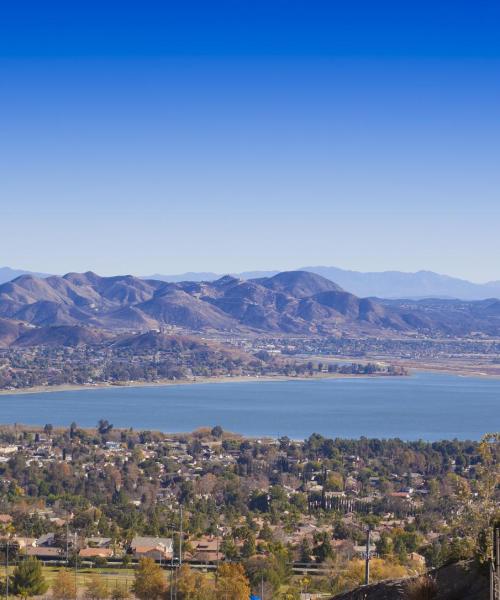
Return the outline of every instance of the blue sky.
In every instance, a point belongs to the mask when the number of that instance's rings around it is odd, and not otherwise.
[[[101,273],[172,273],[190,270],[234,271],[325,264],[363,270],[435,270],[480,281],[500,278],[500,2],[337,2],[278,0],[179,2],[19,2],[0,7],[0,264],[52,272],[93,269]]]

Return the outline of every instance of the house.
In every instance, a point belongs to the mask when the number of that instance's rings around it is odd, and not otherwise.
[[[35,557],[41,560],[48,560],[61,559],[62,555],[61,553],[61,549],[52,547],[26,547],[26,555],[30,557]]]
[[[28,537],[20,537],[14,536],[11,541],[13,543],[18,545],[19,549],[24,549],[30,547],[35,547],[36,542],[36,538]]]
[[[410,560],[422,566],[424,568],[426,564],[426,560],[424,556],[415,552],[411,552],[409,555]]]
[[[86,543],[89,547],[96,548],[109,548],[112,544],[112,538],[102,537],[91,537],[86,539]]]
[[[79,557],[83,559],[106,558],[104,559],[113,558],[113,550],[110,548],[89,547],[91,548],[84,548],[79,551]]]
[[[10,524],[13,520],[13,518],[11,515],[7,514],[0,514],[0,525],[6,525]]]
[[[170,560],[173,555],[173,542],[171,538],[145,537],[137,536],[132,541],[130,547],[135,559],[146,557],[152,558],[156,561]]]
[[[217,538],[210,536],[205,536],[199,539],[190,541],[190,544],[193,549],[191,553],[191,560],[204,563],[214,563],[223,559],[224,555],[220,550],[220,544]]]
[[[54,545],[55,541],[55,534],[53,533],[48,533],[39,537],[36,541],[36,546],[39,547],[50,547]]]
[[[366,558],[366,544],[364,545],[355,545],[353,549],[355,555],[359,558]],[[376,550],[376,546],[372,544],[371,544],[369,549],[370,555],[373,558],[378,556]]]
[[[107,441],[106,444],[106,448],[111,451],[119,451],[122,449],[122,445],[118,442],[114,441]]]
[[[394,498],[404,499],[407,500],[411,499],[411,492],[407,491],[397,491],[399,492],[394,492],[389,494],[389,497]]]

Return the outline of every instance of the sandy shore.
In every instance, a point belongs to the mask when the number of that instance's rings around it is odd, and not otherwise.
[[[346,374],[333,373],[335,374],[324,374],[311,377],[297,377],[280,375],[272,376],[245,376],[223,377],[202,377],[190,380],[180,380],[176,381],[168,380],[161,380],[153,382],[144,382],[138,381],[115,384],[103,383],[84,385],[76,385],[66,384],[55,386],[39,386],[10,390],[0,390],[0,396],[5,395],[17,395],[72,391],[129,388],[156,387],[187,385],[256,382],[303,381],[315,381],[327,379],[345,379],[362,378],[393,377],[397,378],[406,376],[389,376],[383,373],[362,375]]]
[[[409,375],[390,376],[383,373],[377,373],[364,375],[344,374],[334,373],[317,375],[313,377],[297,377],[280,375],[268,376],[202,377],[190,380],[161,380],[153,382],[145,382],[137,381],[114,384],[106,383],[101,383],[86,385],[76,385],[66,384],[55,386],[39,386],[10,390],[0,390],[0,395],[19,395],[70,391],[93,390],[124,388],[159,387],[186,385],[255,382],[304,381],[315,381],[327,379],[344,379],[388,377],[395,378],[410,376],[417,372],[426,372],[439,373],[464,377],[499,379],[500,374],[484,372],[479,370],[460,368],[454,368],[448,365],[412,364],[399,362],[394,364],[408,369]]]

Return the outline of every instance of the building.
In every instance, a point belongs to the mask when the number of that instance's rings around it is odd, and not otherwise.
[[[171,538],[147,537],[142,537],[138,536],[133,539],[131,543],[130,548],[135,559],[139,559],[145,557],[153,558],[156,561],[162,561],[171,560],[173,555],[173,542]]]

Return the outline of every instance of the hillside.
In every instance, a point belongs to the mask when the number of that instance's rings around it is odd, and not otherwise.
[[[477,283],[427,270],[412,272],[393,271],[365,272],[343,269],[331,266],[309,266],[300,268],[299,271],[305,271],[319,275],[334,282],[347,291],[360,297],[399,298],[452,298],[464,300],[483,300],[493,298],[500,298],[500,281],[492,281],[485,283]],[[212,272],[187,272],[176,275],[155,274],[141,279],[146,280],[155,280],[168,283],[213,281],[220,279],[222,275]],[[45,277],[49,276],[7,267],[0,267],[0,284],[10,281],[24,274]],[[265,279],[280,273],[275,270],[268,271],[250,271],[239,273],[233,276],[243,279]]]
[[[447,300],[397,301],[360,298],[344,290],[337,284],[319,275],[303,271],[293,271],[247,280],[226,275],[214,281],[169,283],[152,279],[145,280],[131,276],[101,277],[91,272],[41,278],[31,275],[23,275],[0,286],[0,345],[53,342],[68,337],[98,339],[104,329],[110,332],[145,331],[167,327],[189,332],[262,333],[312,335],[350,334],[365,335],[423,334],[461,336],[479,332],[491,336],[500,335],[500,300],[472,302]],[[39,328],[24,335],[16,334],[21,324]],[[52,331],[53,327],[68,328]]]
[[[7,266],[3,266],[5,267],[0,267],[0,284],[10,281],[20,276],[25,274],[29,274],[34,275],[40,277],[46,277],[49,275],[42,273],[36,273],[20,269],[14,269]]]
[[[425,270],[414,272],[391,271],[373,272],[363,272],[338,268],[331,266],[306,266],[299,270],[317,274],[336,283],[349,292],[362,297],[397,298],[455,298],[465,300],[482,300],[494,297],[500,299],[500,281],[493,281],[485,283],[476,283],[463,279]],[[221,276],[215,273],[207,272],[190,272],[177,275],[156,275],[152,278],[168,282],[195,281],[213,281]],[[247,271],[235,276],[245,279],[265,278],[275,275],[280,271]]]
[[[431,576],[436,585],[435,594],[431,597],[422,595],[421,597],[436,600],[489,600],[489,584],[488,577],[481,573],[472,561],[466,561],[445,566],[432,572]],[[364,586],[343,594],[336,596],[330,600],[412,600],[413,596],[408,593],[409,579],[392,580]]]

